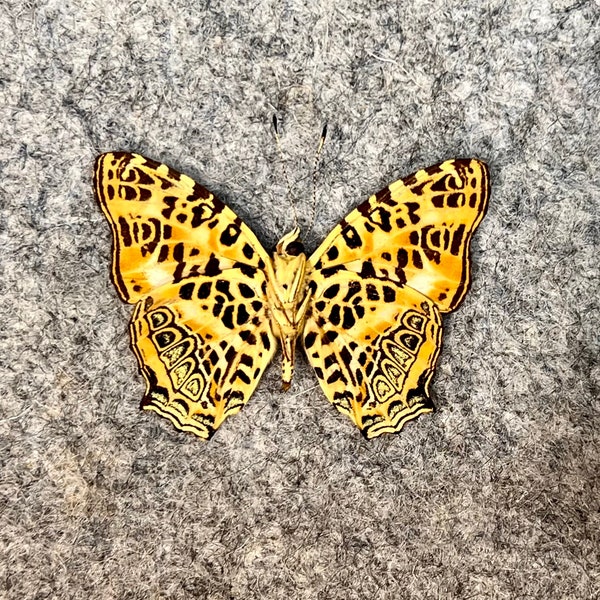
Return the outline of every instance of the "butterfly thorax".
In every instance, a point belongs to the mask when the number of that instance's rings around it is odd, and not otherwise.
[[[295,229],[283,237],[276,246],[272,263],[272,271],[269,275],[267,294],[269,300],[271,321],[273,333],[280,339],[283,357],[282,366],[282,377],[284,389],[289,387],[293,375],[294,365],[295,346],[296,340],[303,328],[310,295],[306,286],[307,259],[303,246],[299,240],[299,228]]]

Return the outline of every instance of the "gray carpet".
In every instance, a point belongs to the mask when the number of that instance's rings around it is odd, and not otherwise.
[[[411,2],[208,1],[78,2],[4,0],[0,12],[0,247],[2,319],[0,369],[1,492],[0,598],[23,599],[394,599],[406,598],[599,598],[599,311],[600,4],[584,0],[415,0]],[[280,390],[278,361],[268,370],[251,402],[206,444],[137,407],[144,388],[127,335],[131,307],[121,303],[109,279],[111,232],[92,195],[92,164],[97,153],[117,149],[141,152],[192,176],[229,203],[269,248],[292,225],[290,203],[270,124],[274,112],[282,119],[282,147],[305,232],[312,217],[311,165],[323,122],[331,128],[317,182],[317,222],[305,241],[312,250],[352,207],[396,178],[448,158],[476,156],[490,163],[492,182],[490,209],[473,241],[474,284],[463,306],[444,320],[445,340],[433,386],[438,412],[410,423],[401,434],[366,442],[354,426],[328,404],[303,356],[289,393]]]

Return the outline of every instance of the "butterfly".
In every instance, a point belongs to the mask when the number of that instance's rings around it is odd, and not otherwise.
[[[132,346],[147,384],[141,407],[167,418],[175,427],[208,440],[226,418],[238,412],[250,398],[279,345],[282,351],[282,379],[285,390],[292,381],[296,344],[299,338],[327,398],[340,412],[348,416],[368,439],[387,433],[398,433],[408,421],[435,410],[428,390],[441,345],[442,315],[457,309],[470,285],[470,240],[486,211],[490,189],[487,165],[476,159],[451,159],[394,182],[361,204],[339,223],[310,257],[305,254],[298,227],[282,237],[270,256],[253,233],[230,208],[193,179],[149,158],[125,152],[109,152],[96,158],[94,183],[97,199],[113,230],[112,280],[122,300],[135,305],[130,326]]]

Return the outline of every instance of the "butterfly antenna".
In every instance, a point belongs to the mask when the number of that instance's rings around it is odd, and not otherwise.
[[[290,183],[281,145],[277,116],[273,114],[273,125],[277,148],[286,184],[288,197],[292,206],[294,222],[294,226],[298,228],[298,218],[295,198],[292,194]]]
[[[317,207],[316,186],[317,174],[321,156],[327,133],[327,123],[325,123],[321,135],[315,155],[313,167],[312,180],[312,194],[313,198],[311,223],[307,232],[307,236],[312,230],[316,221]]]

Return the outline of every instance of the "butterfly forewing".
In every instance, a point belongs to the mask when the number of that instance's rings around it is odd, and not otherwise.
[[[392,183],[350,213],[331,233],[309,259],[316,269],[325,271],[343,269],[358,272],[373,272],[378,276],[391,279],[420,291],[435,302],[441,312],[450,312],[459,305],[467,291],[470,281],[470,239],[486,211],[489,190],[487,166],[477,159],[455,159],[433,166]]]
[[[247,272],[264,268],[269,258],[251,230],[221,201],[195,181],[165,165],[136,154],[122,153],[106,153],[97,158],[95,173],[95,187],[98,200],[113,229],[113,280],[123,300],[134,303],[157,287],[202,274],[211,275],[220,270],[232,268]]]

